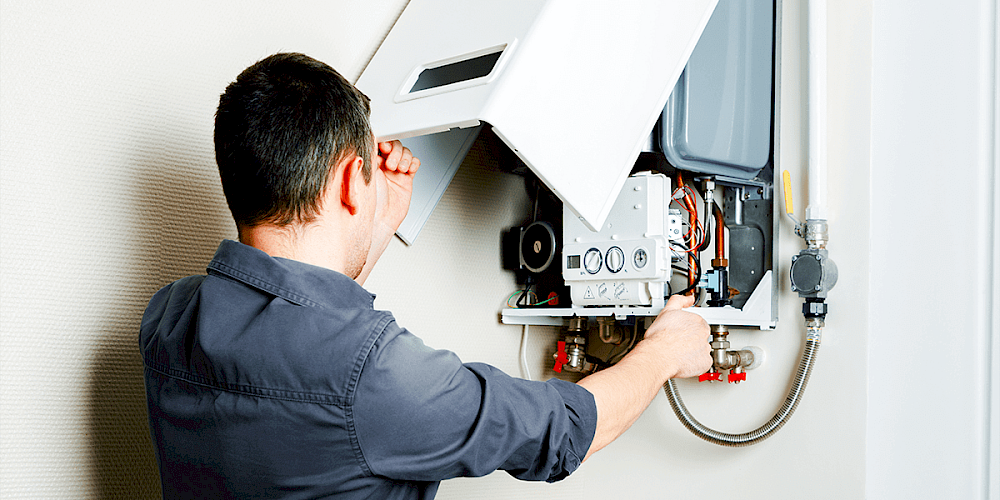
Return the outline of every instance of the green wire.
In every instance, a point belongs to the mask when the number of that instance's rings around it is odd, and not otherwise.
[[[518,308],[518,307],[510,305],[510,300],[514,298],[517,295],[523,292],[522,290],[519,290],[509,295],[506,301],[507,306],[511,308]],[[544,301],[538,302],[532,304],[528,304],[533,306],[542,305],[550,302],[558,298],[558,296],[554,296]],[[532,292],[527,292],[531,295],[537,295]]]

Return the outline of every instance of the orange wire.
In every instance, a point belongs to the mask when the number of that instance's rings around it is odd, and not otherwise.
[[[678,201],[678,207],[682,210],[689,212],[689,228],[684,237],[685,242],[689,244],[691,248],[685,252],[690,253],[702,245],[706,236],[704,228],[698,216],[698,212],[696,207],[691,200],[693,193],[690,187],[683,185],[675,190],[671,197],[673,201],[676,201],[677,192],[684,191],[685,195],[683,198],[685,202],[683,207]],[[695,221],[694,227],[690,223],[691,219]],[[697,234],[701,234],[702,238],[697,238]]]
[[[684,190],[684,202],[688,209],[689,215],[689,223],[690,229],[694,234],[693,240],[697,241],[697,233],[696,229],[701,225],[697,215],[697,211],[692,199],[692,194],[688,188],[684,184],[682,175],[678,170],[677,175],[677,184],[679,188]],[[688,277],[689,287],[693,287],[696,283],[697,277],[694,273],[696,256],[691,252],[698,248],[701,244],[691,245],[691,251],[688,252]]]

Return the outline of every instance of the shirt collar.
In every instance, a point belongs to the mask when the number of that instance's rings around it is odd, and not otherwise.
[[[208,267],[209,273],[217,273],[234,279],[252,287],[300,305],[316,307],[342,308],[346,307],[353,308],[361,307],[372,309],[375,295],[367,291],[351,278],[333,270],[289,259],[272,257],[259,249],[231,240],[223,240]]]

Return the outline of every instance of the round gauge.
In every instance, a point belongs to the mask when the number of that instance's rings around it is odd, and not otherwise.
[[[584,254],[584,269],[591,274],[596,274],[601,270],[602,264],[602,252],[596,248],[591,248]]]
[[[633,256],[633,263],[636,269],[640,269],[644,268],[648,260],[648,256],[647,251],[643,248],[639,248],[634,251]]]
[[[617,273],[623,268],[624,262],[624,254],[620,247],[612,246],[608,251],[605,257],[605,260],[608,270],[613,273]]]

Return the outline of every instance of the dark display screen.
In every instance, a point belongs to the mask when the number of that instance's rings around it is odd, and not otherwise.
[[[427,68],[422,71],[411,89],[410,93],[439,87],[488,75],[492,71],[503,50],[441,66],[433,68]]]

